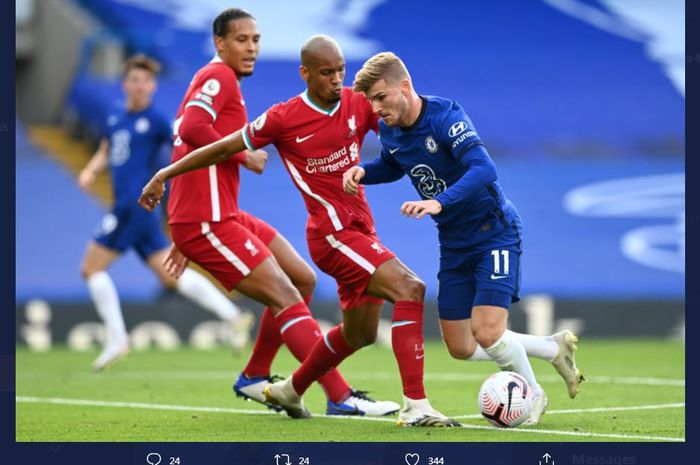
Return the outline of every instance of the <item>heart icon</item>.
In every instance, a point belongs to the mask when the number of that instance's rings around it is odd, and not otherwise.
[[[420,458],[419,454],[415,453],[407,453],[405,456],[405,461],[407,465],[417,465],[420,459]]]

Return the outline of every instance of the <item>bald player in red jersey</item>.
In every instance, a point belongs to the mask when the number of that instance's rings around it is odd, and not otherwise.
[[[309,416],[301,397],[313,381],[360,348],[374,342],[383,300],[394,303],[392,342],[403,384],[404,404],[399,416],[399,424],[407,426],[456,426],[460,424],[433,409],[427,399],[423,384],[424,353],[423,342],[423,302],[425,287],[421,280],[386,248],[377,237],[372,216],[362,190],[354,197],[345,194],[342,187],[343,172],[359,163],[361,145],[366,132],[377,129],[377,118],[365,97],[342,86],[345,73],[345,63],[339,45],[329,36],[314,36],[307,41],[302,50],[301,76],[307,83],[307,90],[300,95],[271,108],[249,125],[213,144],[197,150],[178,162],[163,169],[145,186],[139,202],[146,210],[155,208],[163,194],[166,180],[195,169],[222,162],[243,149],[254,150],[271,143],[276,146],[288,171],[304,198],[308,213],[307,238],[312,258],[319,268],[336,279],[343,315],[343,323],[331,329],[325,337],[317,342],[306,360],[287,380],[271,384],[264,389],[267,400],[283,407],[291,417]]]
[[[264,168],[267,155],[264,151],[247,151],[243,150],[222,163],[188,173],[173,180],[169,208],[169,219],[174,240],[178,247],[171,251],[168,264],[175,276],[185,269],[187,256],[208,270],[229,290],[245,283],[246,274],[271,253],[282,270],[290,279],[308,306],[315,286],[315,273],[283,236],[265,222],[238,208],[239,178],[239,164],[258,173]],[[218,52],[215,58],[195,74],[177,113],[173,161],[179,160],[195,149],[220,139],[222,134],[229,134],[244,126],[248,120],[240,85],[241,79],[252,74],[259,49],[260,36],[254,17],[244,10],[232,8],[221,12],[213,22],[214,42]],[[262,391],[271,381],[270,372],[271,364],[287,332],[295,325],[308,326],[306,332],[299,330],[290,332],[311,337],[292,341],[292,353],[301,358],[309,352],[316,338],[308,331],[313,327],[315,333],[317,325],[305,311],[298,309],[288,315],[275,315],[276,311],[269,306],[264,310],[251,358],[233,386],[236,395],[267,404]],[[331,370],[318,379],[327,396],[327,413],[338,415],[385,415],[396,412],[400,406],[393,402],[372,400],[363,392],[352,389],[337,370]],[[253,237],[244,236],[233,222],[245,228]]]

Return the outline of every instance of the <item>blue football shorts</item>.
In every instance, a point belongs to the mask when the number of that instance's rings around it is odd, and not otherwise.
[[[159,209],[152,214],[135,204],[133,207],[116,207],[103,218],[94,236],[94,240],[101,245],[120,253],[124,253],[133,247],[142,260],[146,261],[151,255],[167,247],[169,243],[162,229],[162,215]]]
[[[455,320],[470,319],[473,306],[487,305],[509,309],[511,303],[519,301],[520,275],[521,237],[522,229],[519,222],[515,222],[495,236],[483,242],[464,249],[449,249],[441,247],[440,268],[438,275],[439,286],[438,297],[439,318],[445,320]]]

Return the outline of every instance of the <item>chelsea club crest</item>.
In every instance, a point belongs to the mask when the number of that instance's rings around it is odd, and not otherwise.
[[[436,142],[432,136],[428,136],[425,140],[425,146],[427,150],[431,153],[436,153],[438,149],[438,147]]]

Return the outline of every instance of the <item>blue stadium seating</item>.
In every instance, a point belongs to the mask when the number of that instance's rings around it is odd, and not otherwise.
[[[376,1],[331,3],[318,12],[275,10],[279,2],[250,3],[250,11],[257,16],[262,34],[262,50],[254,77],[243,82],[250,117],[303,90],[296,52],[304,38],[319,31],[337,36],[346,50],[349,83],[365,57],[381,49],[392,49],[406,60],[418,91],[456,98],[468,111],[496,161],[504,190],[519,209],[526,225],[523,292],[580,298],[681,298],[684,292],[683,257],[684,96],[669,64],[660,62],[658,50],[667,38],[640,29],[620,11],[613,11],[594,1],[572,1],[582,12],[591,7],[602,14],[607,31],[553,7],[554,1],[446,2]],[[101,214],[51,161],[18,158],[17,175],[18,212],[17,295],[20,300],[43,293],[48,297],[83,298],[87,296],[76,269],[84,243]],[[212,57],[210,23],[220,7],[211,2],[112,0],[79,0],[115,35],[121,37],[131,50],[151,53],[166,65],[157,96],[157,106],[173,115],[193,72]],[[406,181],[367,189],[382,240],[427,281],[431,298],[436,294],[437,251],[434,227],[430,221],[409,222],[397,214],[401,201],[416,197]],[[305,245],[303,204],[278,160],[273,157],[264,176],[243,173],[241,206],[276,225],[308,259]],[[118,82],[104,80],[80,68],[67,102],[86,125],[93,125],[122,97]],[[115,281],[126,299],[144,299],[158,290],[156,284],[132,257],[115,268]],[[69,224],[43,207],[45,194],[26,184],[38,180],[50,188],[52,200],[86,213]],[[566,194],[582,186],[636,176],[644,179],[599,187],[581,194],[576,203]],[[320,272],[318,298],[333,298],[336,286]],[[372,135],[362,156],[376,157],[377,143]],[[60,247],[43,247],[47,227]],[[291,208],[275,208],[281,198],[290,199]],[[20,143],[24,139],[18,135],[18,152],[36,150]],[[643,205],[662,205],[654,212]],[[52,279],[39,279],[49,269]]]

